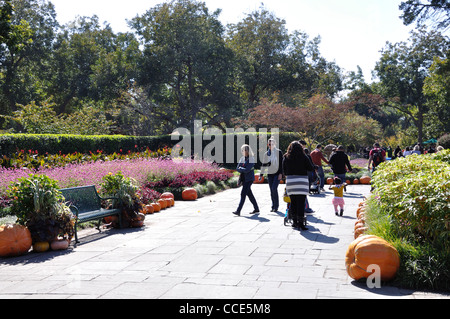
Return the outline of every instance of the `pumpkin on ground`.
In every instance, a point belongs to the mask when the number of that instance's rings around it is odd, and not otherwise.
[[[144,207],[144,214],[153,214],[154,212],[154,207],[150,204],[146,205]]]
[[[55,240],[51,242],[50,246],[52,250],[64,250],[68,248],[69,246],[69,240],[65,239],[61,239],[63,240]]]
[[[0,257],[9,257],[18,256],[26,253],[31,248],[32,242],[31,234],[27,227],[21,225],[15,224],[9,224],[0,226]]]
[[[394,246],[393,246],[385,240],[377,236],[371,235],[364,235],[359,237],[350,244],[346,252],[345,263],[348,275],[352,278],[356,280],[369,277],[372,273],[367,271],[370,265],[377,265],[380,270],[381,281],[387,281],[391,280],[395,277],[400,265],[400,258],[398,253]]]
[[[33,251],[36,252],[44,252],[48,250],[49,250],[50,246],[49,242],[45,241],[41,242],[37,242],[33,244]]]
[[[264,183],[264,175],[261,175],[255,174],[255,179],[254,184],[260,184]],[[261,181],[260,179],[261,177]]]
[[[166,193],[161,194],[160,198],[162,199],[166,199],[169,198],[174,199],[174,197],[173,193],[168,192],[164,192]]]
[[[353,184],[360,184],[360,182],[358,178],[356,178],[353,180]]]
[[[328,179],[327,177],[327,183],[328,185],[332,185],[333,183],[333,178],[329,177]]]
[[[160,199],[157,201],[160,205],[162,210],[167,208],[167,201],[164,199]]]
[[[193,201],[197,199],[198,197],[197,191],[193,188],[186,188],[182,193],[182,199],[186,201]]]
[[[362,176],[360,179],[360,183],[363,184],[367,185],[371,183],[371,178],[368,176]]]
[[[154,211],[155,212],[159,212],[161,209],[161,205],[158,203],[152,203],[151,206],[153,207]]]

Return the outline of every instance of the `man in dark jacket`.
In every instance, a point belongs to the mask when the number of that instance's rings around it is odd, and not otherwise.
[[[338,177],[344,182],[346,181],[346,176],[347,168],[350,173],[352,171],[352,167],[351,167],[348,155],[344,152],[344,148],[342,145],[338,147],[336,152],[332,155],[329,161],[330,166],[331,165],[334,175]]]

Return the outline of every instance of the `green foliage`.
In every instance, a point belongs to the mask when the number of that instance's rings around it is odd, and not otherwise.
[[[137,181],[132,178],[124,177],[121,172],[117,172],[114,176],[111,172],[102,178],[103,181],[101,185],[100,185],[102,193],[111,197],[115,197],[120,199],[120,202],[116,201],[113,202],[113,207],[118,208],[121,202],[127,207],[133,207],[135,203],[138,189],[139,187]]]
[[[450,165],[442,161],[435,155],[411,155],[407,157],[381,163],[373,175],[372,184],[376,191],[376,196],[371,200],[367,223],[371,234],[376,234],[393,242],[400,252],[402,259],[402,268],[399,280],[404,284],[414,288],[424,288],[449,289],[450,285],[450,171]]]
[[[11,199],[12,203],[10,212],[17,217],[17,223],[28,227],[32,235],[33,242],[46,241],[50,241],[61,235],[70,238],[74,235],[74,218],[70,210],[64,203],[64,198],[59,190],[57,182],[44,175],[29,175],[29,178],[21,178],[8,189],[8,195]]]

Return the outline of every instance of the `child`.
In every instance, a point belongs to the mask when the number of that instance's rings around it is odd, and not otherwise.
[[[334,197],[332,200],[332,202],[334,206],[336,216],[338,216],[338,206],[340,206],[340,216],[343,216],[344,208],[344,204],[345,204],[343,196],[344,189],[347,184],[344,182],[343,184],[340,178],[336,176],[333,181],[334,181],[334,185],[330,185],[330,190],[331,188],[334,192]]]

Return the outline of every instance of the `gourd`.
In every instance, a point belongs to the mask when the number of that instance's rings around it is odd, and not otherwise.
[[[45,241],[41,242],[37,242],[33,244],[33,251],[38,252],[44,252],[48,250],[49,250],[50,246],[49,242]]]
[[[0,226],[0,257],[8,257],[19,256],[26,253],[31,248],[32,242],[31,234],[27,227],[17,224],[9,224]]]
[[[182,199],[186,201],[193,201],[197,199],[198,197],[197,191],[193,188],[186,188],[182,193]]]
[[[69,240],[64,239],[62,240],[56,240],[52,241],[50,245],[52,250],[64,250],[68,248],[69,244]]]
[[[398,253],[394,246],[393,246],[385,240],[377,236],[371,235],[364,235],[359,237],[350,244],[346,252],[345,263],[348,275],[352,278],[356,280],[369,277],[372,273],[367,271],[370,265],[377,265],[380,270],[381,281],[387,281],[391,280],[395,277],[400,265],[400,258]]]

